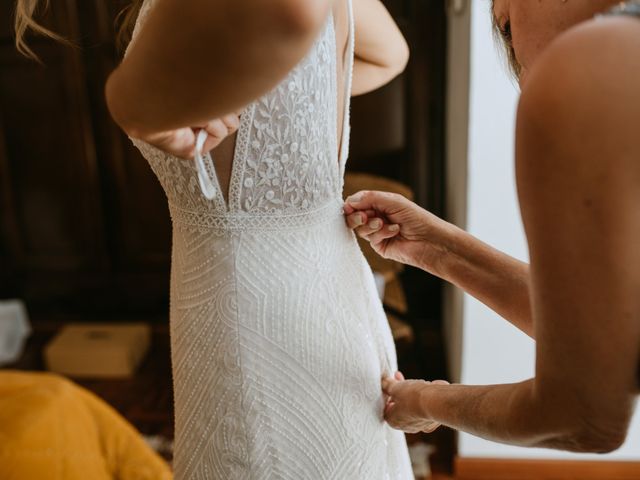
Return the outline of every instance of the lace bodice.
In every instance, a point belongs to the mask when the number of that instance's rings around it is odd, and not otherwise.
[[[344,125],[342,139],[338,138],[338,99],[335,25],[332,16],[308,54],[273,91],[249,105],[241,115],[234,156],[227,204],[219,188],[212,162],[206,162],[207,170],[217,188],[213,200],[207,200],[200,190],[194,162],[174,157],[140,140],[132,140],[148,161],[161,182],[168,198],[173,219],[207,227],[227,225],[229,217],[243,217],[244,224],[249,226],[253,217],[257,223],[272,223],[273,218],[259,217],[293,217],[325,207],[330,202],[341,197],[349,131],[349,101],[345,101]],[[346,53],[346,65],[345,92],[350,92],[353,51],[353,15],[349,15],[351,22],[349,46]],[[155,0],[145,0],[133,35],[134,41]],[[344,147],[338,152],[340,141]]]

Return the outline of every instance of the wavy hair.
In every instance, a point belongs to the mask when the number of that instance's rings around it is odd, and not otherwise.
[[[49,5],[49,0],[16,0],[14,27],[15,33],[15,44],[18,51],[27,57],[40,62],[39,58],[26,42],[26,35],[28,31],[44,36],[69,45],[74,45],[69,40],[41,25],[35,18],[39,15],[46,11]],[[123,51],[130,40],[134,25],[144,0],[133,0],[130,5],[124,8],[118,15],[116,19],[116,23],[118,31],[116,37],[116,44],[119,51]]]

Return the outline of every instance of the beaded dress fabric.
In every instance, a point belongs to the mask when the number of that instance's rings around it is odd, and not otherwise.
[[[133,140],[161,182],[168,198],[173,227],[170,313],[176,436],[174,466],[176,480],[294,479],[325,480],[404,480],[413,478],[404,435],[384,423],[380,378],[397,370],[394,342],[376,290],[372,273],[342,215],[342,190],[348,140],[348,100],[341,145],[338,133],[338,90],[335,25],[332,16],[307,56],[275,90],[248,106],[241,116],[227,201],[218,189],[210,201],[201,192],[194,163],[173,157],[144,142]],[[350,13],[350,39],[346,60],[346,91],[350,92],[353,61],[354,27],[351,0],[347,0]],[[138,19],[133,41],[154,1],[146,0]],[[215,170],[209,161],[208,172],[216,183]]]

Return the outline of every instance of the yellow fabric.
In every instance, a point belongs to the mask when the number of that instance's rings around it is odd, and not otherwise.
[[[135,429],[113,409],[93,394],[65,379],[52,374],[0,371],[0,480],[170,480],[172,475],[168,466],[144,441]]]

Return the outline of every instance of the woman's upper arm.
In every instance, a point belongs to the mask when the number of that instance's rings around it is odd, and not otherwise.
[[[237,110],[275,86],[308,51],[325,21],[334,0],[256,0],[249,2],[230,0],[157,0],[127,57],[111,76],[106,89],[108,105],[114,117],[123,128],[153,133],[188,126],[202,125],[213,119]]]
[[[640,27],[636,26],[635,36],[628,26],[599,24],[586,27],[557,41],[539,61],[530,75],[524,88],[518,117],[517,178],[523,219],[529,243],[531,262],[531,292],[537,343],[537,369],[536,392],[568,436],[579,442],[597,442],[606,451],[617,448],[625,436],[638,388],[638,369],[640,361],[640,135],[636,127],[640,124],[640,90],[635,79],[640,78],[640,60],[636,52],[640,44]],[[618,48],[626,43],[632,48]]]
[[[356,66],[354,77],[353,94],[358,95],[382,86],[403,71],[409,59],[409,48],[403,36],[391,15],[380,0],[352,0],[355,19],[355,48]]]

